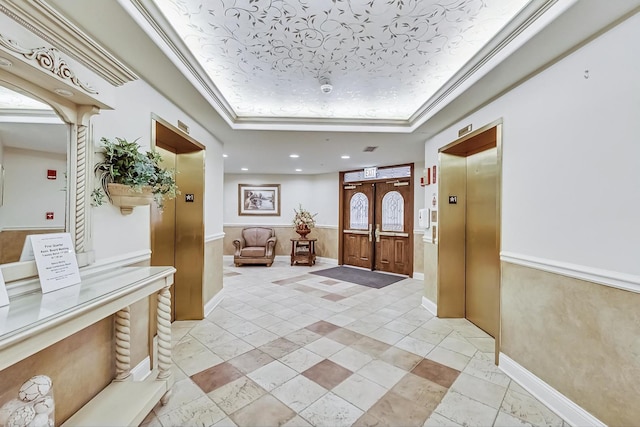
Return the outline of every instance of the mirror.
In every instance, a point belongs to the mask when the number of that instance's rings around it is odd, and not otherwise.
[[[66,231],[68,174],[68,154],[70,142],[69,125],[62,121],[51,107],[18,88],[8,86],[0,86],[0,176],[0,264],[20,261],[23,244],[26,236],[30,234],[61,232]]]

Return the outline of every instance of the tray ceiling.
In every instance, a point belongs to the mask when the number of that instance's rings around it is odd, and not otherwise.
[[[424,110],[437,93],[458,78],[462,68],[480,60],[478,54],[529,3],[524,0],[306,0],[297,1],[275,0],[152,0],[155,6],[169,25],[178,48],[186,49],[206,75],[201,81],[209,82],[230,121],[282,119],[306,120],[329,119],[407,124]],[[323,93],[320,87],[324,82],[333,85],[331,93]]]

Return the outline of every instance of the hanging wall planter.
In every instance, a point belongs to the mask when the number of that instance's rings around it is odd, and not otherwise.
[[[128,215],[132,213],[134,207],[141,206],[150,205],[154,197],[151,186],[143,186],[139,190],[123,184],[110,183],[107,185],[108,189],[108,194],[113,205],[119,207],[122,214],[124,215]]]
[[[94,168],[99,177],[101,186],[92,191],[92,205],[98,206],[103,204],[106,196],[112,204],[120,208],[122,215],[129,215],[136,206],[150,205],[152,200],[156,201],[158,207],[162,208],[164,197],[172,198],[179,194],[172,170],[160,168],[161,157],[156,151],[149,151],[145,153],[139,151],[140,146],[134,141],[132,142],[116,137],[116,143],[105,138],[101,139],[104,149],[104,160],[96,164]]]

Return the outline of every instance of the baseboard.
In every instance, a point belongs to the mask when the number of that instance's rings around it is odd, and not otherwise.
[[[424,280],[424,273],[420,272],[414,272],[413,275],[413,279],[418,280]]]
[[[429,311],[432,315],[437,317],[437,305],[433,302],[424,296],[422,298],[422,307]]]
[[[338,265],[337,259],[331,258],[321,257],[317,257],[316,259],[316,263],[318,263],[330,265]]]
[[[221,289],[218,293],[205,304],[204,309],[204,316],[206,317],[215,309],[217,305],[221,303],[224,298],[224,289]]]
[[[134,381],[142,381],[146,379],[151,372],[150,366],[150,357],[148,356],[135,366],[131,371],[132,376]]]
[[[516,362],[503,353],[499,354],[499,368],[521,386],[572,426],[606,426],[606,424],[596,418],[555,389]]]

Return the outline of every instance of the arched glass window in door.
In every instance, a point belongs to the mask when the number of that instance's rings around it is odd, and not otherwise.
[[[369,202],[367,196],[363,193],[359,192],[354,194],[351,198],[350,203],[350,229],[358,229],[367,230],[368,228],[369,220],[368,216],[369,212]]]
[[[404,198],[398,191],[391,191],[384,195],[382,202],[382,231],[404,232]]]

